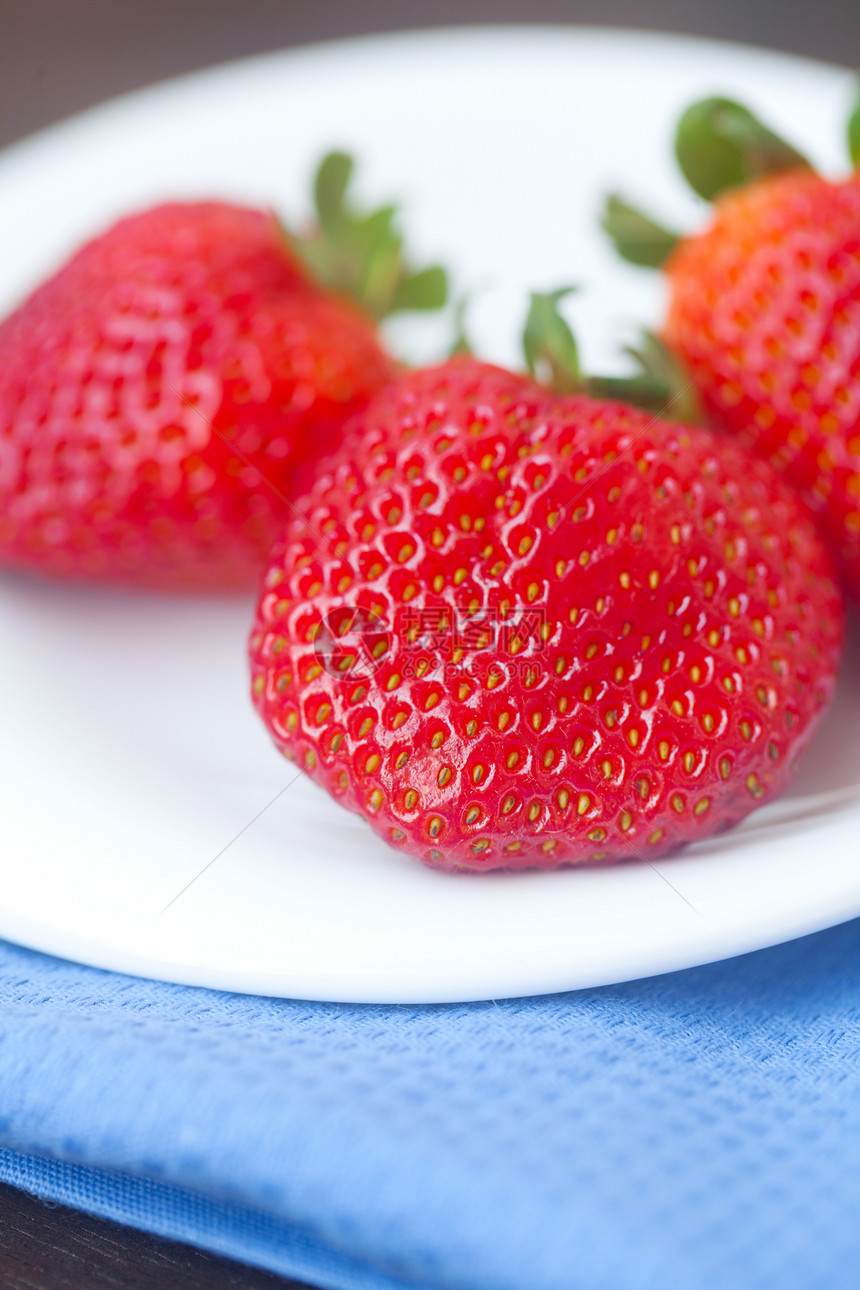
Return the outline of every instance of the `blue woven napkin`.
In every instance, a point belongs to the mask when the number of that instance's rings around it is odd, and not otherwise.
[[[0,943],[0,1177],[40,1195],[338,1290],[442,1290],[725,1290],[857,1287],[860,1235],[860,921],[777,948],[686,973],[574,994],[472,1005],[407,1007],[346,1006],[271,1000],[147,982],[81,967]]]

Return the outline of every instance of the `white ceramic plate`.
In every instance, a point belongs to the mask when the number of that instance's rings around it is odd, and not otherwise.
[[[606,983],[700,963],[770,944],[860,914],[860,648],[852,647],[837,702],[790,797],[759,812],[733,834],[656,865],[551,874],[453,876],[432,872],[390,850],[276,756],[247,701],[244,644],[251,606],[243,601],[188,601],[56,587],[7,576],[0,579],[0,934],[27,945],[102,966],[183,982],[306,998],[390,1002],[449,1001],[528,994]],[[577,282],[585,288],[572,310],[588,365],[609,371],[626,323],[659,317],[659,283],[647,274],[619,268],[595,229],[601,194],[617,185],[683,227],[703,217],[675,174],[667,146],[678,111],[695,96],[724,91],[750,101],[829,169],[837,170],[852,77],[834,68],[736,46],[569,27],[465,30],[360,40],[250,60],[166,84],[98,109],[17,146],[0,161],[0,309],[6,310],[83,238],[129,209],[169,196],[222,195],[300,213],[313,160],[332,144],[356,151],[367,196],[402,196],[416,250],[449,263],[462,283],[490,283],[473,310],[472,331],[486,356],[513,363],[526,290]],[[402,324],[395,339],[414,357],[441,351],[443,325]]]

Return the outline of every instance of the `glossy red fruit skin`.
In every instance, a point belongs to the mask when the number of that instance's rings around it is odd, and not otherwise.
[[[284,522],[297,471],[337,439],[341,426],[393,374],[370,319],[356,307],[313,284],[288,249],[272,214],[209,201],[164,205],[123,220],[86,246],[0,325],[0,562],[55,575],[119,581],[178,590],[227,590],[257,587],[267,552]]]
[[[828,555],[801,503],[768,464],[706,430],[671,426],[623,405],[577,397],[560,400],[529,381],[471,359],[405,377],[382,393],[362,416],[273,552],[250,642],[253,700],[276,745],[391,844],[446,869],[526,868],[650,858],[730,826],[784,787],[833,690],[842,633],[842,602]]]
[[[860,595],[860,174],[837,184],[805,170],[767,179],[719,199],[711,227],[681,243],[666,265],[671,296],[664,332],[666,340],[688,366],[713,424],[733,431],[784,472],[817,515],[854,595]]]

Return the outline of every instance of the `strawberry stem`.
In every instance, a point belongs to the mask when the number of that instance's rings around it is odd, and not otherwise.
[[[612,241],[618,254],[628,262],[642,267],[661,268],[675,247],[679,239],[677,235],[659,224],[617,195],[608,196],[601,222],[602,227]]]
[[[353,158],[344,152],[333,152],[325,156],[317,169],[313,186],[316,223],[301,237],[284,230],[289,243],[317,279],[329,288],[352,297],[378,321],[400,310],[431,310],[443,307],[447,299],[447,277],[440,265],[413,270],[404,253],[403,238],[396,224],[397,208],[392,204],[369,212],[358,211],[349,201],[349,191],[354,168]]]
[[[744,106],[730,99],[715,97],[699,101],[686,110],[678,126],[675,143],[676,156],[684,176],[695,192],[710,202],[725,191],[767,176],[795,169],[810,169],[806,158],[762,123]]]

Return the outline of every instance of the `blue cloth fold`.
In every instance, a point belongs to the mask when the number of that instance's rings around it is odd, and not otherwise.
[[[263,999],[155,983],[94,970],[0,943],[0,1177],[34,1193],[338,1290],[666,1290],[840,1289],[857,1286],[860,1240],[860,921],[786,945],[701,969],[577,994],[469,1005],[402,1007],[346,1006]]]

